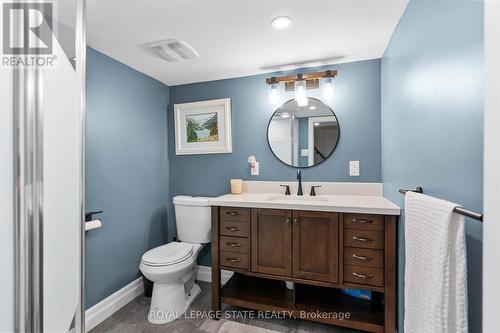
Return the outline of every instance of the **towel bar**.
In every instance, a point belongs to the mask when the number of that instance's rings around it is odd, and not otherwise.
[[[467,217],[477,220],[481,222],[483,221],[483,214],[468,210],[461,207],[455,207],[454,212]],[[414,190],[408,190],[400,189],[399,192],[404,195],[409,191],[413,192],[422,193],[423,193],[423,188],[419,186]]]

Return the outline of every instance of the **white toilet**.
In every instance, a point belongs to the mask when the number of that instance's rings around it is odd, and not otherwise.
[[[148,317],[149,322],[156,324],[163,324],[174,320],[181,316],[200,293],[200,288],[195,282],[194,272],[196,265],[197,256],[204,243],[209,243],[211,239],[210,235],[211,227],[211,208],[209,204],[210,198],[200,197],[178,196],[173,199],[175,210],[177,233],[179,242],[172,242],[150,250],[143,255],[140,265],[140,269],[144,276],[154,283],[150,311]]]

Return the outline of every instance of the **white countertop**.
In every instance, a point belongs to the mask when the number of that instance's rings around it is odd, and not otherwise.
[[[374,195],[350,195],[320,194],[314,197],[311,197],[307,195],[301,196],[292,195],[288,196],[276,193],[245,193],[238,195],[228,194],[212,199],[210,202],[212,206],[244,207],[253,208],[287,209],[296,210],[325,211],[353,213],[378,214],[389,215],[400,215],[400,207],[382,196]]]

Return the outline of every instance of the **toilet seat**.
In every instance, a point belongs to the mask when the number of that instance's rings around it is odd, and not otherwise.
[[[168,266],[173,265],[179,263],[188,259],[192,256],[193,252],[193,245],[188,243],[178,242],[172,242],[165,245],[150,250],[143,255],[142,260],[144,265],[157,267],[162,266]]]

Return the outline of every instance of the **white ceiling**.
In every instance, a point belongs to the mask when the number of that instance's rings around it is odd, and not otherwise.
[[[250,1],[222,0],[87,0],[87,39],[90,46],[168,85],[174,85],[235,77],[295,68],[347,62],[381,57],[398,22],[409,0],[254,0]],[[200,57],[189,61],[170,63],[160,58],[147,48],[147,44],[170,38],[185,41],[199,53]],[[270,23],[272,18],[279,15],[291,16],[294,22],[287,30],[275,30]]]

